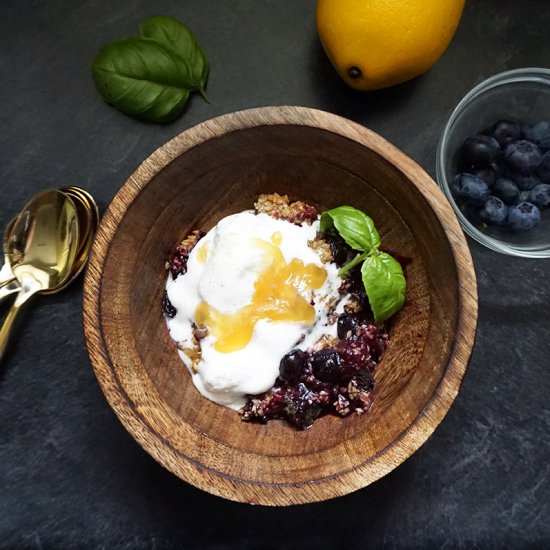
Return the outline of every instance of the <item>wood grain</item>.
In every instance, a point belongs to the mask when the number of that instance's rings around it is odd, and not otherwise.
[[[434,182],[416,163],[376,134],[359,125],[329,113],[300,107],[266,107],[226,115],[200,124],[174,138],[147,158],[115,196],[101,223],[87,270],[84,297],[84,326],[91,361],[103,391],[122,423],[144,449],[174,474],[200,488],[231,500],[271,505],[285,505],[323,500],[354,491],[375,481],[403,462],[426,441],[446,414],[458,392],[474,342],[477,316],[477,289],[470,253],[454,212]],[[194,228],[208,229],[224,216],[250,208],[259,193],[276,191],[329,208],[348,203],[369,213],[379,228],[385,248],[413,259],[407,270],[408,292],[405,306],[392,323],[390,345],[377,371],[375,402],[371,414],[343,419],[326,416],[301,433],[279,421],[261,425],[242,423],[238,415],[203,398],[195,389],[167,333],[160,306],[166,275],[164,261],[177,242]]]

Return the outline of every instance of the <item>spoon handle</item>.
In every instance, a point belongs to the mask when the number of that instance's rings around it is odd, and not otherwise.
[[[37,292],[40,288],[35,285],[30,285],[32,286],[22,288],[17,296],[8,313],[0,330],[0,362],[2,359],[6,350],[10,334],[16,317],[21,307],[33,294]]]
[[[3,266],[0,270],[0,289],[6,285],[15,280],[15,277],[10,266],[8,259],[5,256],[5,261]]]
[[[4,300],[6,297],[13,293],[17,292],[21,290],[21,288],[17,280],[12,280],[11,282],[1,285],[0,286],[0,301]]]

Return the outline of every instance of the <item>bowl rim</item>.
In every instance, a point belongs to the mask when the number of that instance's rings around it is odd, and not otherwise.
[[[438,143],[436,155],[436,180],[451,204],[465,232],[479,243],[494,251],[513,256],[528,258],[550,258],[550,247],[544,250],[529,250],[488,236],[474,226],[463,213],[457,205],[452,194],[445,170],[445,164],[448,148],[448,142],[453,128],[457,121],[476,98],[487,91],[500,86],[524,82],[531,82],[550,86],[550,68],[527,67],[504,71],[496,74],[478,83],[464,96],[453,110],[445,126]]]
[[[334,114],[306,107],[278,106],[255,108],[222,115],[191,127],[164,144],[149,156],[126,181],[114,197],[103,217],[92,248],[84,282],[83,315],[85,339],[93,369],[108,402],[126,429],[143,448],[164,467],[185,481],[203,490],[230,500],[267,505],[285,505],[315,502],[344,495],[364,487],[384,476],[403,462],[424,444],[446,415],[459,391],[471,354],[475,339],[478,306],[476,276],[467,242],[452,208],[437,185],[419,165],[379,135],[359,124]],[[244,480],[213,471],[180,453],[155,433],[131,403],[115,373],[101,328],[101,278],[111,241],[128,209],[149,180],[181,154],[203,142],[228,133],[266,125],[287,125],[313,127],[339,135],[365,146],[389,161],[414,184],[433,210],[447,238],[454,261],[458,282],[457,332],[461,337],[454,341],[445,370],[434,391],[418,415],[398,437],[378,453],[350,469],[334,475],[297,483],[269,483],[253,480]]]

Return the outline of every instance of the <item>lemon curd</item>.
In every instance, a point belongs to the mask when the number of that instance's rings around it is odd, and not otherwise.
[[[169,299],[178,313],[167,321],[171,337],[176,341],[182,360],[191,372],[195,386],[206,397],[215,402],[237,410],[246,402],[246,395],[258,394],[271,389],[278,375],[280,359],[288,352],[297,347],[305,349],[324,334],[335,335],[335,327],[327,322],[327,304],[336,302],[341,298],[338,291],[341,281],[334,263],[323,264],[318,255],[307,243],[316,237],[318,222],[301,226],[263,214],[256,214],[247,211],[224,218],[202,238],[189,255],[186,273],[173,280],[169,276],[166,288]],[[189,350],[198,347],[193,331],[198,327],[205,336],[200,341],[200,362],[193,368]]]

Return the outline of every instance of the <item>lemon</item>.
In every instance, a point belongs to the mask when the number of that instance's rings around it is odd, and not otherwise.
[[[318,0],[316,19],[318,33],[322,44],[330,60],[340,75],[351,87],[361,90],[372,90],[396,85],[426,72],[441,56],[450,42],[458,25],[464,6],[464,0]]]

